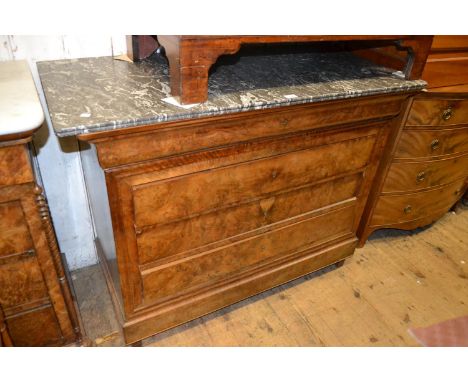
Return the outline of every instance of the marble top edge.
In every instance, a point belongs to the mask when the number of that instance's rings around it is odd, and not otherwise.
[[[314,53],[255,57],[240,57],[236,63],[217,66],[209,80],[209,100],[188,110],[162,101],[170,95],[168,69],[165,59],[159,55],[143,62],[134,64],[105,57],[38,62],[38,69],[56,136],[62,137],[175,121],[293,105],[382,94],[422,90],[427,82],[420,80],[406,80],[389,70],[348,54],[318,54]]]
[[[100,125],[98,124],[89,126],[83,125],[74,126],[69,128],[64,128],[55,132],[58,137],[66,137],[97,132],[136,127],[160,123],[170,122],[222,115],[255,110],[270,109],[283,106],[290,106],[311,103],[323,102],[333,100],[347,99],[380,94],[405,92],[410,91],[416,91],[424,89],[427,84],[424,80],[417,86],[413,86],[406,88],[399,88],[389,89],[385,92],[379,91],[371,92],[364,94],[359,94],[353,97],[344,95],[331,96],[327,96],[317,100],[311,99],[300,99],[271,103],[264,105],[254,105],[230,109],[225,109],[221,111],[209,111],[190,114],[183,114],[179,116],[172,116],[169,118],[152,118],[114,122]]]
[[[44,120],[44,115],[33,79],[27,61],[22,60],[16,61],[8,61],[0,62],[0,136],[31,132],[40,126]]]

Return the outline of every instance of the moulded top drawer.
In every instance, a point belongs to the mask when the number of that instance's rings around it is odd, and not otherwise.
[[[429,125],[434,126],[448,126],[458,124],[468,124],[468,99],[416,99],[413,103],[405,126],[425,126]]]
[[[98,150],[100,163],[103,168],[109,168],[128,163],[134,163],[207,148],[212,148],[225,145],[310,130],[353,123],[368,120],[376,120],[393,117],[399,114],[407,95],[384,97],[364,97],[359,99],[318,103],[310,105],[301,105],[250,112],[236,113],[225,116],[163,124],[159,126],[154,126],[152,131],[117,136],[99,141]]]

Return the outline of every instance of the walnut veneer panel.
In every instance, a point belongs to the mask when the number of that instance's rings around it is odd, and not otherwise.
[[[2,218],[0,221],[0,256],[5,255],[17,254],[25,252],[32,249],[33,247],[32,241],[28,226],[27,226],[24,213],[20,201],[16,200],[16,201],[5,202],[0,204],[0,215]]]
[[[257,197],[275,194],[282,190],[294,188],[329,177],[363,168],[368,162],[375,143],[375,136],[371,136],[322,146],[313,149],[297,151],[271,158],[255,160],[230,167],[224,167],[207,172],[201,172],[157,183],[146,183],[142,186],[136,186],[134,192],[135,218],[137,226],[169,222],[188,216],[219,208],[224,205],[235,204]],[[191,195],[190,199],[183,196]]]
[[[247,239],[237,241],[231,245],[226,245],[214,250],[203,252],[187,258],[153,268],[146,269],[142,272],[143,294],[143,304],[153,303],[166,297],[176,298],[179,294],[223,281],[228,284],[230,277],[253,268],[257,271],[264,265],[276,258],[284,257],[311,248],[321,242],[329,241],[334,238],[351,236],[355,214],[355,207],[353,202],[344,208],[317,216],[304,216],[302,220],[285,226],[275,227],[266,233],[260,233]]]
[[[148,262],[187,252],[218,241],[258,229],[301,214],[357,196],[363,175],[359,173],[315,185],[307,185],[279,192],[273,195],[257,198],[235,205],[225,207],[222,211],[217,210],[186,218],[170,223],[148,227],[141,230],[137,237],[139,260],[142,264]]]
[[[25,145],[14,145],[12,146],[0,147],[0,187],[9,185],[20,184],[30,182],[33,180],[33,174],[29,162],[29,155]]]

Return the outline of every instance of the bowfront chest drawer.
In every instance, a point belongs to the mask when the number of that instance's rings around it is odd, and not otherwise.
[[[460,154],[468,151],[468,141],[466,138],[468,135],[468,126],[461,126],[447,127],[441,128],[437,127],[410,129],[406,129],[402,132],[399,143],[394,154],[396,159],[410,159],[435,157],[453,154]]]
[[[407,127],[416,126],[436,126],[441,127],[456,125],[468,124],[468,100],[461,98],[446,98],[441,96],[441,98],[422,98],[414,100],[406,125]]]
[[[462,197],[468,186],[468,94],[421,93],[413,102],[404,128],[400,135],[395,147],[392,161],[388,167],[377,198],[370,209],[371,213],[361,228],[361,245],[373,230],[385,227],[412,229],[432,223],[444,214]]]

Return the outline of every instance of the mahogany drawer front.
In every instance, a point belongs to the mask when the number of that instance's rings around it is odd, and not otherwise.
[[[468,99],[416,99],[413,102],[408,118],[406,122],[406,126],[450,126],[460,124],[468,124]]]
[[[404,130],[401,135],[399,142],[394,155],[395,158],[412,158],[427,157],[459,153],[468,151],[468,127],[461,128],[436,130]]]
[[[399,95],[386,97],[364,97],[360,99],[340,101],[333,101],[333,103],[319,103],[311,105],[304,105],[292,106],[286,110],[271,109],[253,112],[237,113],[219,117],[207,118],[201,121],[194,120],[182,122],[163,124],[153,131],[115,136],[111,139],[95,140],[99,145],[99,159],[103,168],[109,168],[128,163],[134,163],[181,153],[268,137],[312,130],[333,126],[395,117],[400,113],[403,101],[408,95]]]
[[[259,229],[263,230],[275,223],[342,201],[356,197],[360,189],[362,178],[362,173],[358,173],[319,184],[284,190],[262,197],[194,216],[187,217],[167,224],[151,226],[140,231],[137,235],[137,239],[139,263],[142,264],[176,255],[180,256],[209,249],[205,246],[210,244],[219,246],[228,242],[242,239],[234,236],[244,233],[251,235],[257,234]]]
[[[221,283],[235,277],[240,277],[245,273],[271,264],[274,260],[284,258],[309,249],[335,238],[352,236],[352,230],[355,214],[355,204],[352,200],[337,209],[319,214],[315,213],[305,216],[299,221],[289,225],[279,227],[266,233],[257,235],[240,241],[153,268],[145,269],[141,272],[143,305],[150,305],[191,292],[196,292],[211,285]]]
[[[462,177],[468,176],[468,154],[453,158],[414,162],[396,162],[392,163],[386,178],[382,191],[383,193],[398,192],[409,192],[450,183]]]
[[[263,198],[285,190],[306,185],[334,176],[356,171],[365,167],[369,162],[375,142],[375,136],[368,136],[360,138],[344,141],[266,158],[259,159],[162,180],[134,186],[132,190],[135,225],[140,228],[155,224],[165,224],[213,210],[258,198]]]
[[[418,219],[448,210],[461,196],[463,191],[466,187],[466,179],[462,179],[447,185],[426,191],[400,195],[383,195],[379,197],[372,218],[370,226],[386,226],[401,223]]]

